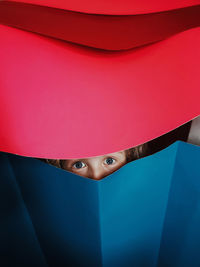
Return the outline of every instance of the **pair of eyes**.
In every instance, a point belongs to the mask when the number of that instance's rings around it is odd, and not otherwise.
[[[78,161],[74,163],[73,166],[75,169],[80,169],[86,167],[86,164],[85,163],[81,161]],[[109,157],[104,160],[104,164],[109,165],[111,165],[115,163],[116,161],[114,158],[110,157]]]

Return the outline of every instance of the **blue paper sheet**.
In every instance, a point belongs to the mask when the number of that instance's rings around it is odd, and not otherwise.
[[[200,147],[178,141],[167,148],[155,154],[128,164],[109,176],[101,180],[93,180],[70,173],[35,159],[18,156],[6,153],[0,153],[0,199],[1,203],[0,218],[0,230],[4,236],[0,240],[0,266],[4,261],[10,266],[16,266],[23,261],[28,266],[94,266],[115,267],[119,266],[128,267],[161,267],[165,266],[180,267],[195,267],[200,266],[200,227]]]

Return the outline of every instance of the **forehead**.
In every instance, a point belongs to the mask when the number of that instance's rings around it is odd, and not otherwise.
[[[88,158],[85,159],[99,159],[107,157],[121,157],[125,156],[126,152],[125,154],[125,151],[118,151],[120,152],[115,152],[104,155],[94,157]]]
[[[120,157],[125,155],[126,154],[125,150],[123,151],[115,152],[101,156],[102,157],[108,157],[117,156],[118,157],[119,156]]]
[[[72,159],[66,160],[69,161],[88,161],[99,160],[109,157],[125,158],[126,154],[125,150],[123,151],[115,152],[104,155],[93,157],[86,158]]]

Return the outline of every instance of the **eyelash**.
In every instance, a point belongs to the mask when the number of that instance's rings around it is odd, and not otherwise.
[[[74,168],[78,170],[81,169],[85,168],[87,165],[88,164],[85,164],[85,163],[81,161],[79,161],[75,162],[72,166]],[[116,163],[116,159],[115,159],[111,157],[107,157],[104,161],[104,164],[109,166],[110,165],[114,165],[112,164]],[[84,166],[83,166],[79,168],[78,168],[75,166],[78,162],[79,164],[79,162],[83,164],[81,165],[85,165]],[[112,159],[114,161],[110,164],[107,163],[109,162],[105,162],[109,159]]]
[[[75,162],[72,166],[73,167],[76,169],[82,169],[87,166],[86,165],[85,163],[81,161],[79,161]],[[82,163],[84,166],[80,168],[75,167],[75,166],[78,162]]]
[[[112,164],[116,162],[116,160],[115,159],[111,157],[107,157],[104,161],[106,165],[114,165]],[[112,159],[113,161],[113,163],[109,164],[106,162],[108,159]]]

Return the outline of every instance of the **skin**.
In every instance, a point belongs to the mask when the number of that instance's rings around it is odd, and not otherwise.
[[[119,169],[121,167],[126,164],[126,155],[125,151],[121,151],[119,152],[113,153],[102,156],[92,157],[94,158],[77,159],[73,159],[65,160],[63,163],[63,168],[68,171],[75,173],[84,177],[90,178],[92,179],[99,180]]]

